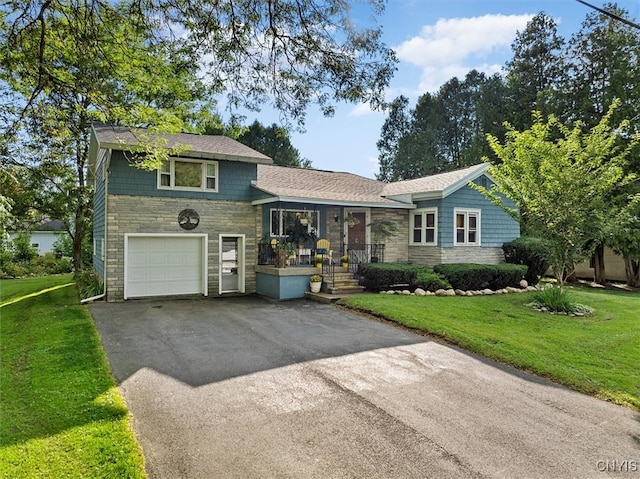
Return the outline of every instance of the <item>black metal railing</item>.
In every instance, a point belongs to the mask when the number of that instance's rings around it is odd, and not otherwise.
[[[353,273],[357,273],[359,265],[374,262],[384,262],[385,250],[385,244],[350,244],[344,246],[347,252],[349,259],[348,271]]]
[[[321,272],[323,279],[323,283],[332,286],[330,287],[335,287],[335,262],[324,261],[322,265],[322,272]]]

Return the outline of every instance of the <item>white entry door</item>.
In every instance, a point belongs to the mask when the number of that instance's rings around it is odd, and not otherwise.
[[[207,234],[199,235],[125,234],[125,284],[124,298],[194,294],[207,295],[207,276],[206,271],[207,259]]]
[[[244,247],[245,239],[244,235],[220,235],[219,241],[220,249],[219,255],[220,259],[219,280],[220,286],[219,290],[220,294],[225,293],[236,292],[245,293],[245,261],[244,263],[245,249]]]

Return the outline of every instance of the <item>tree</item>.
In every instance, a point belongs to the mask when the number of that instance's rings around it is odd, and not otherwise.
[[[567,58],[571,59],[568,66],[569,73],[568,94],[574,114],[588,127],[596,125],[615,100],[620,100],[612,121],[618,122],[625,118],[633,118],[640,109],[640,85],[637,80],[640,76],[640,31],[601,13],[594,12],[588,14],[579,31],[570,39],[566,54]],[[624,18],[629,13],[613,4],[607,4],[605,9]],[[568,119],[573,121],[576,117]]]
[[[378,158],[380,171],[376,176],[379,181],[388,182],[394,181],[398,179],[395,171],[395,164],[398,153],[400,139],[408,134],[410,123],[408,107],[408,98],[402,95],[391,102],[388,109],[389,113],[381,129],[381,136],[376,145],[379,152]]]
[[[614,127],[610,125],[614,110],[613,106],[597,125],[584,134],[580,122],[570,128],[563,125],[551,114],[546,122],[538,111],[534,116],[534,122],[530,129],[519,132],[509,126],[505,142],[501,144],[495,137],[489,136],[489,143],[501,163],[492,165],[487,172],[497,181],[492,191],[474,186],[526,226],[528,231],[546,240],[549,245],[549,260],[560,289],[573,269],[573,265],[589,257],[606,232],[611,214],[608,199],[616,189],[631,181],[634,177],[624,173],[629,149],[620,147],[620,135],[628,130],[628,121]],[[518,209],[509,208],[504,201],[504,196],[513,201]]]
[[[593,12],[588,14],[579,31],[571,37],[566,55],[569,59],[569,71],[567,101],[572,107],[573,117],[569,114],[568,118],[581,118],[586,128],[594,126],[615,100],[620,100],[612,121],[618,122],[625,118],[635,118],[640,108],[640,85],[637,80],[640,75],[640,31],[603,13]],[[594,256],[596,282],[604,284],[606,277],[604,259],[604,241],[597,245]],[[627,12],[609,3],[605,8],[618,17],[627,17]]]
[[[492,154],[484,134],[491,133],[500,137],[504,135],[503,121],[505,112],[505,85],[498,74],[488,78],[482,73],[472,69],[462,81],[454,78],[445,83],[436,94],[426,93],[419,98],[414,109],[407,113],[408,99],[400,97],[394,101],[388,117],[383,126],[377,145],[379,150],[380,172],[378,178],[384,181],[393,181],[416,178],[476,164],[485,156]]]
[[[564,39],[558,35],[556,21],[541,11],[529,21],[524,31],[517,33],[516,38],[512,45],[513,57],[506,65],[505,70],[509,90],[510,116],[510,122],[516,129],[525,129],[531,126],[531,111],[540,111],[545,115],[554,112],[558,115],[558,111],[554,106],[549,104],[553,93],[559,89],[563,81],[565,68],[563,55]]]
[[[614,226],[609,242],[615,252],[623,256],[625,264],[625,272],[628,285],[636,288],[640,287],[640,192],[623,208],[620,210],[614,219]]]
[[[256,109],[263,103],[270,102],[284,114],[302,124],[307,106],[315,102],[325,114],[332,114],[334,101],[367,101],[375,108],[383,105],[383,92],[395,70],[395,54],[380,42],[381,28],[355,28],[349,21],[349,4],[341,0],[289,0],[257,2],[250,0],[223,0],[218,2],[125,0],[116,3],[105,0],[81,0],[77,2],[37,0],[27,2],[8,0],[0,6],[0,94],[1,154],[27,167],[63,165],[54,176],[70,200],[68,215],[73,221],[75,271],[81,269],[81,243],[90,218],[90,187],[85,183],[90,125],[94,120],[146,127],[151,134],[140,138],[142,144],[132,162],[137,166],[154,170],[167,153],[157,132],[201,131],[205,124],[215,123],[215,94],[226,93],[230,108],[244,107]],[[383,2],[370,1],[375,14],[382,12]],[[69,171],[73,172],[72,182],[67,181]]]
[[[88,0],[76,4],[61,2],[28,3],[6,2],[3,7],[14,7],[13,14],[1,16],[0,89],[11,100],[1,106],[2,130],[0,149],[11,162],[31,169],[40,212],[54,218],[66,220],[74,243],[74,267],[78,273],[82,267],[82,239],[90,222],[91,188],[86,181],[86,170],[89,147],[89,133],[92,121],[99,120],[129,124],[162,124],[164,128],[175,127],[198,117],[197,99],[206,88],[195,76],[196,68],[191,60],[182,53],[179,42],[161,45],[154,42],[149,32],[142,29],[143,20],[123,5]]]
[[[272,158],[276,165],[284,166],[310,168],[311,164],[310,160],[301,158],[299,151],[293,147],[287,130],[274,124],[270,126],[266,127],[256,120],[243,133],[238,136],[237,140],[242,143]]]

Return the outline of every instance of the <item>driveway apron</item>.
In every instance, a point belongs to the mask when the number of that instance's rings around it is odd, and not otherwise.
[[[117,381],[132,414],[135,433],[142,446],[150,478],[590,478],[640,477],[640,414],[563,388],[550,382],[374,320],[363,318],[331,306],[303,301],[279,302],[253,297],[214,299],[150,300],[94,304],[89,306]]]

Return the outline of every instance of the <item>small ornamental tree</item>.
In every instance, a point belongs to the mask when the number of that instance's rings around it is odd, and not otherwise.
[[[503,145],[495,137],[488,135],[489,144],[501,162],[491,166],[487,172],[497,181],[491,190],[474,186],[521,223],[523,230],[545,239],[549,248],[548,260],[561,289],[576,264],[589,257],[597,244],[601,242],[612,216],[612,200],[615,190],[633,179],[632,175],[624,175],[624,169],[629,148],[621,149],[619,138],[627,132],[628,122],[623,122],[614,129],[609,125],[615,104],[596,126],[585,133],[579,121],[572,128],[563,125],[552,115],[545,122],[539,112],[534,113],[534,125],[520,133],[507,124],[508,132]],[[517,209],[506,206],[501,195],[512,200]]]

